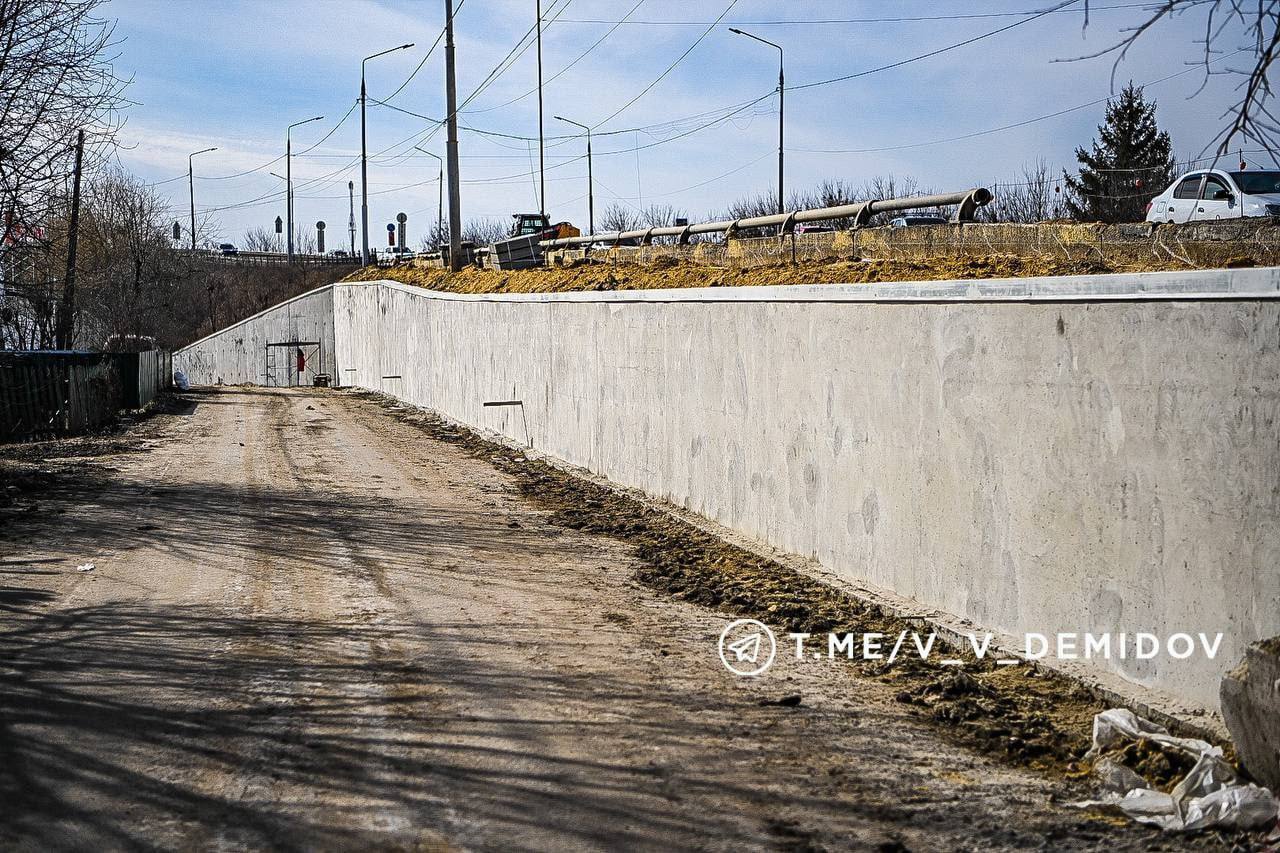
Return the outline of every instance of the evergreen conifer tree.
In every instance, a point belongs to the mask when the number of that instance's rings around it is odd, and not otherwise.
[[[1077,147],[1076,155],[1080,165],[1078,176],[1064,175],[1067,186],[1067,209],[1072,218],[1082,221],[1119,222],[1138,222],[1144,219],[1147,204],[1171,183],[1177,171],[1169,134],[1158,129],[1155,115],[1156,103],[1144,100],[1142,88],[1130,82],[1118,96],[1107,103],[1104,124],[1098,127],[1099,138],[1093,142],[1091,152]]]

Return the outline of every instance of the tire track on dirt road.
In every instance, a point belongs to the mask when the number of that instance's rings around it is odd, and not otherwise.
[[[65,570],[27,576],[0,635],[0,790],[10,797],[0,815],[0,844],[20,849],[229,848],[243,849],[708,850],[1129,850],[1194,848],[1199,842],[1112,824],[1053,804],[1062,783],[955,744],[893,697],[896,687],[849,670],[780,659],[765,680],[736,679],[715,655],[725,615],[637,581],[646,562],[632,544],[578,524],[603,512],[597,504],[579,504],[572,519],[532,498],[504,448],[471,448],[421,429],[425,414],[401,408],[392,416],[368,398],[332,390],[227,388],[203,394],[186,430],[168,426],[153,451],[136,455],[82,508],[68,494],[50,502],[67,515],[23,520],[22,543],[45,537],[55,566],[107,541],[117,549],[110,574],[70,601],[78,577]],[[155,493],[150,532],[126,526],[146,493]],[[795,693],[799,705],[761,704]]]

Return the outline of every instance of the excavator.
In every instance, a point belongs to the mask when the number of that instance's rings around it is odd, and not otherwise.
[[[580,236],[580,230],[568,222],[551,223],[546,215],[541,213],[513,213],[514,220],[509,236],[503,240],[495,242],[490,248],[489,260],[492,265],[502,270],[530,268],[542,265],[545,256],[539,242],[546,240]]]

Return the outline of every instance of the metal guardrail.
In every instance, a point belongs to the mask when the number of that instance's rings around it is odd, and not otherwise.
[[[993,197],[989,190],[980,187],[954,193],[883,200],[875,200],[839,206],[799,210],[788,213],[679,226],[653,227],[628,231],[618,231],[541,241],[540,246],[545,249],[639,240],[642,245],[648,245],[655,237],[677,237],[680,244],[687,244],[692,236],[697,234],[722,233],[727,240],[743,229],[779,226],[781,234],[793,233],[796,224],[852,218],[854,227],[865,226],[875,214],[954,205],[958,206],[950,221],[958,223],[972,221],[977,208],[989,203]]]
[[[281,265],[290,263],[287,253],[241,251],[231,254],[225,254],[217,250],[198,249],[193,253],[190,249],[178,250],[188,256],[193,256],[202,260],[225,264],[258,265]],[[359,256],[339,256],[295,253],[293,263],[299,265],[357,265],[361,262]]]

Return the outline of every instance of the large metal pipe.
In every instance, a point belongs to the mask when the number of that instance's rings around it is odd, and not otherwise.
[[[700,223],[686,226],[667,226],[540,241],[544,249],[586,245],[594,243],[617,243],[627,240],[639,240],[645,245],[657,237],[679,237],[681,242],[687,242],[693,234],[722,233],[729,237],[743,229],[781,226],[783,233],[791,232],[796,224],[850,218],[856,227],[865,225],[874,214],[953,205],[958,206],[951,222],[971,222],[976,209],[992,200],[991,191],[980,187],[955,193],[872,201],[733,220]]]

